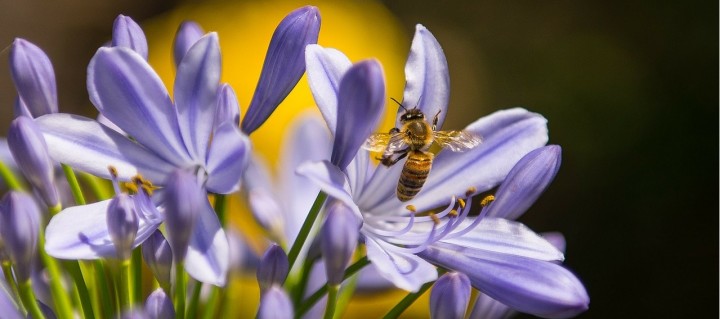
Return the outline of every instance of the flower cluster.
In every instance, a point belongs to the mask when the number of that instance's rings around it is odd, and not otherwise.
[[[259,318],[332,317],[342,312],[352,291],[400,288],[409,295],[387,313],[394,318],[432,286],[429,315],[434,318],[464,318],[473,288],[480,291],[471,318],[500,318],[516,311],[551,318],[572,317],[588,309],[589,298],[580,280],[564,266],[564,239],[558,233],[538,234],[514,220],[527,211],[555,177],[560,165],[561,147],[548,143],[546,120],[541,115],[519,108],[499,111],[475,121],[462,131],[440,135],[449,102],[448,63],[436,38],[424,27],[418,24],[405,69],[406,85],[395,128],[387,134],[374,134],[387,105],[383,67],[375,58],[352,63],[341,51],[316,45],[320,28],[319,9],[307,5],[286,15],[272,36],[257,88],[242,120],[234,89],[221,81],[220,37],[189,21],[180,25],[173,41],[176,72],[172,97],[147,60],[149,47],[141,27],[126,15],[115,19],[111,43],[98,49],[88,65],[87,91],[99,114],[95,119],[59,112],[53,66],[43,51],[27,40],[16,39],[10,50],[11,75],[18,94],[8,138],[0,150],[0,176],[9,189],[0,202],[0,256],[4,278],[0,291],[0,307],[5,318],[66,318],[84,317],[177,318],[214,317],[231,279],[255,268],[260,291]],[[277,178],[273,180],[263,159],[253,153],[249,135],[259,128],[292,90],[305,72],[322,118],[311,113],[300,116],[288,130]],[[244,244],[228,220],[227,200],[242,198],[267,236],[267,250],[257,263],[240,262]],[[435,151],[402,141],[421,138],[406,127],[409,118],[442,147],[442,137],[472,136],[474,142]],[[366,140],[372,136],[389,136],[380,166]],[[402,177],[420,192],[408,202],[401,202],[395,192]],[[425,166],[411,167],[420,158],[426,159]],[[386,159],[408,156],[407,163]]]

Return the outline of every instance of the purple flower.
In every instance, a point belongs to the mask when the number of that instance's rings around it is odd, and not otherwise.
[[[174,51],[174,55],[173,55],[176,65],[180,64],[183,58],[195,42],[197,42],[205,33],[198,23],[191,21],[185,21],[180,24],[173,42]]]
[[[143,259],[148,266],[159,283],[161,287],[166,288],[170,287],[173,256],[172,251],[168,242],[158,228],[143,242],[142,249]]]
[[[158,288],[153,292],[149,295],[145,302],[144,308],[144,312],[148,318],[157,319],[170,319],[175,318],[175,313],[174,308],[172,302],[162,289]]]
[[[262,293],[258,312],[256,318],[261,319],[279,319],[294,318],[294,310],[292,304],[288,295],[280,286],[274,285]]]
[[[9,256],[12,261],[14,273],[19,284],[29,280],[32,268],[32,261],[35,255],[38,238],[38,233],[40,225],[40,213],[39,209],[31,196],[24,193],[14,191],[10,191],[4,196],[0,202],[0,234],[5,251]]]
[[[273,244],[266,251],[262,258],[256,274],[258,282],[262,291],[266,291],[270,286],[277,285],[281,286],[284,282],[289,272],[289,264],[287,255],[280,246]]]
[[[45,114],[57,113],[58,108],[56,82],[53,67],[47,55],[37,46],[23,39],[16,38],[11,46],[10,55],[10,67],[12,79],[19,95],[16,105],[16,116],[25,115],[31,117],[38,117]]]
[[[115,20],[113,26],[112,46],[120,46],[129,48],[136,52],[146,60],[148,59],[148,46],[146,38],[143,31],[137,23],[129,17],[120,14]]]
[[[431,291],[430,298],[430,308],[431,318],[436,319],[451,318],[464,318],[470,297],[471,290],[469,278],[463,273],[450,272],[440,277],[435,283]]]
[[[316,182],[324,192],[346,204],[364,219],[361,234],[367,246],[367,256],[382,275],[400,288],[415,292],[423,283],[437,279],[436,270],[431,263],[465,273],[476,288],[509,302],[518,310],[540,315],[555,311],[577,313],[586,308],[587,297],[581,284],[574,275],[555,262],[563,260],[563,255],[548,242],[523,225],[506,219],[469,217],[471,195],[491,190],[506,179],[515,164],[525,155],[548,141],[546,120],[541,116],[519,108],[494,113],[471,124],[465,130],[483,137],[485,143],[464,153],[443,151],[435,158],[433,170],[423,188],[407,208],[396,197],[394,191],[402,165],[387,167],[373,165],[367,152],[355,146],[343,149],[347,153],[358,153],[345,169],[327,161],[304,164],[297,171]],[[418,26],[406,68],[406,87],[404,99],[408,105],[415,105],[427,114],[447,114],[448,84],[447,68],[442,50],[432,35],[423,26]],[[317,103],[326,119],[337,113],[337,122],[328,121],[337,141],[337,130],[360,123],[346,122],[343,109],[331,101],[342,101],[341,91],[335,86],[348,61],[337,51],[310,45],[307,51],[308,77]],[[435,215],[416,216],[415,211],[424,212],[438,207],[448,207]],[[508,276],[509,271],[517,271],[519,276]],[[354,121],[367,121],[371,114]],[[522,191],[515,194],[530,194],[534,191]],[[519,293],[513,295],[511,289],[519,289]],[[495,217],[503,217],[503,213],[496,213]],[[536,169],[548,167],[538,164]],[[530,177],[544,174],[530,173]],[[497,197],[508,196],[499,192]],[[532,266],[540,270],[531,272]]]
[[[356,248],[359,234],[360,225],[357,218],[351,209],[339,201],[330,205],[327,209],[327,218],[321,231],[321,236],[320,246],[322,253],[329,285],[340,285],[343,280],[345,270]]]
[[[110,202],[108,206],[107,218],[108,230],[116,251],[118,260],[128,260],[131,256],[133,243],[136,237],[139,225],[138,217],[132,199],[126,194],[117,194]]]

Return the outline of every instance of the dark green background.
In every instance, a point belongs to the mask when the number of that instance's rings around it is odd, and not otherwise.
[[[521,220],[537,231],[562,231],[568,239],[566,264],[583,279],[591,297],[590,309],[582,318],[668,318],[717,317],[718,298],[718,1],[415,1],[385,1],[386,6],[399,17],[410,39],[416,22],[427,26],[443,45],[451,70],[451,105],[446,128],[460,128],[476,118],[497,109],[522,106],[548,117],[551,142],[563,146],[563,165],[552,187]],[[91,1],[70,0],[62,1],[0,2],[0,44],[9,45],[15,36],[23,36],[42,46],[54,60],[63,110],[89,105],[84,90],[85,68],[97,44],[109,38],[111,22],[119,12],[141,21],[172,8],[176,1]],[[0,62],[0,104],[9,106],[14,96],[6,64]],[[9,107],[0,107],[0,129],[5,132],[10,121]],[[0,60],[7,59],[7,51],[1,52]]]

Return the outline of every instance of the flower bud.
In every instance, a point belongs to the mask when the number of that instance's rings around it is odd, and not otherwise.
[[[129,48],[141,55],[146,61],[148,58],[148,44],[144,33],[140,26],[131,18],[120,14],[115,20],[113,26],[112,46],[120,46]]]
[[[288,295],[280,286],[274,285],[262,293],[258,313],[256,317],[258,319],[279,319],[294,318],[294,310]]]
[[[154,231],[142,245],[142,250],[143,258],[155,277],[158,281],[161,287],[170,287],[171,283],[171,275],[173,254],[170,245],[159,229]]]
[[[250,105],[241,125],[243,133],[250,134],[262,125],[295,86],[305,71],[305,46],[317,43],[321,21],[318,8],[311,6],[305,6],[290,13],[280,22],[273,35],[268,49],[259,80]]]
[[[167,239],[172,249],[175,263],[184,261],[197,217],[205,204],[205,193],[198,184],[195,176],[187,171],[181,170],[175,170],[167,179],[165,184],[166,194],[166,198],[165,203]]]
[[[145,303],[145,313],[148,318],[155,319],[170,319],[175,318],[175,313],[173,305],[171,300],[161,288],[157,288],[153,293],[151,293],[148,297]]]
[[[39,227],[40,212],[36,204],[30,195],[23,193],[12,191],[5,195],[0,206],[0,235],[4,243],[6,252],[10,257],[13,263],[13,268],[19,284],[26,281],[30,278],[31,272],[31,263],[36,250]]]
[[[329,285],[338,285],[342,283],[346,268],[356,248],[359,235],[359,230],[360,226],[357,218],[351,209],[341,201],[337,201],[329,207],[326,220],[321,231],[322,235],[320,246],[326,270]]]
[[[431,318],[436,319],[443,319],[464,318],[471,292],[470,280],[465,274],[456,272],[451,272],[443,275],[436,281],[431,291],[430,298],[430,308]]]
[[[280,246],[274,244],[269,247],[263,256],[257,271],[257,279],[262,292],[266,290],[271,286],[276,285],[282,286],[289,272],[289,263],[287,255]]]
[[[22,102],[18,104],[27,108],[25,109],[34,117],[52,113],[57,113],[58,108],[56,82],[54,70],[49,58],[39,47],[23,39],[17,38],[13,42],[10,51],[10,67],[12,79]]]
[[[14,120],[11,124],[8,136],[8,144],[16,163],[27,179],[38,192],[40,196],[48,207],[54,207],[60,204],[59,194],[55,184],[54,166],[49,156],[47,145],[43,136],[38,127],[32,119],[24,116],[20,116]]]
[[[127,260],[131,257],[133,246],[139,226],[139,222],[134,203],[132,199],[129,195],[121,193],[112,199],[109,204],[107,210],[107,220],[108,230],[116,250],[117,258],[121,260]]]
[[[178,28],[174,40],[174,59],[176,66],[178,66],[187,52],[204,34],[204,32],[200,26],[196,22],[192,21],[183,21]]]

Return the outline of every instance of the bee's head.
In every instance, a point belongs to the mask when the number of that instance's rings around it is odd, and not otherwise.
[[[403,114],[401,115],[400,119],[401,123],[403,123],[414,120],[424,120],[424,114],[419,109],[415,108],[408,110]]]

